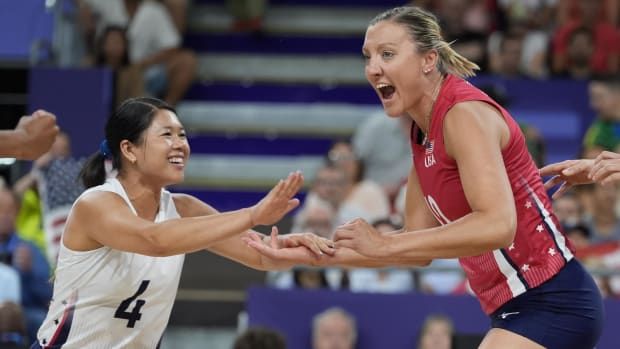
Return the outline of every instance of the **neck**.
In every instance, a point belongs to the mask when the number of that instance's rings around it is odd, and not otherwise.
[[[430,92],[424,94],[422,104],[421,113],[415,114],[420,116],[416,122],[422,131],[424,132],[425,136],[429,133],[430,129],[432,114],[434,109],[435,103],[442,86],[444,78],[442,74],[438,72],[436,75],[430,78],[430,83],[431,89],[427,90]]]
[[[154,219],[159,209],[160,200],[162,187],[145,183],[138,178],[125,175],[119,175],[118,180],[122,185],[129,199],[140,217],[150,220]]]

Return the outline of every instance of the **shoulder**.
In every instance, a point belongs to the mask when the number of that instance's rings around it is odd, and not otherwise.
[[[443,123],[444,142],[447,148],[454,150],[463,146],[467,143],[480,142],[483,138],[490,140],[492,139],[497,140],[502,147],[507,142],[510,137],[510,129],[507,121],[501,111],[494,106],[486,102],[474,100],[475,101],[465,101],[455,104],[446,114]]]
[[[191,195],[180,193],[173,193],[171,195],[177,211],[181,217],[190,217],[210,215],[218,212],[217,210],[206,203]]]
[[[491,120],[502,120],[503,118],[501,111],[491,104],[485,101],[475,100],[468,100],[466,101],[461,101],[454,104],[446,113],[444,120],[444,124],[451,124],[459,126],[462,124],[464,125],[468,125],[472,123],[483,123],[488,122]]]
[[[121,196],[115,192],[103,190],[89,190],[80,196],[76,201],[72,209],[71,215],[74,219],[84,216],[84,218],[97,217],[103,214],[108,214],[122,210],[130,210],[129,206]]]

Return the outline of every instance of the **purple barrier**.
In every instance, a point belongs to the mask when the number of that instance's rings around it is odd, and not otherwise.
[[[111,71],[104,69],[77,69],[39,68],[35,67],[30,70],[28,111],[32,112],[37,109],[45,109],[56,114],[59,126],[71,137],[74,156],[88,156],[96,151],[104,135],[104,126],[107,119],[112,101],[113,79]]]
[[[22,0],[18,1],[7,1],[1,2],[2,9],[0,12],[0,60],[28,60],[33,43],[38,40],[45,41],[51,43],[53,27],[53,18],[52,13],[46,10],[45,1],[35,0]]]
[[[476,299],[470,296],[436,296],[416,294],[388,295],[325,291],[321,290],[281,290],[258,287],[249,289],[246,306],[249,316],[249,324],[265,326],[277,329],[287,336],[288,349],[305,349],[310,348],[312,317],[327,308],[334,306],[342,307],[356,317],[358,328],[358,343],[355,349],[375,349],[379,348],[402,349],[414,349],[418,331],[425,317],[430,314],[440,313],[449,316],[453,319],[457,333],[466,334],[482,334],[487,332],[491,323],[483,313]],[[597,349],[610,349],[617,348],[620,341],[620,333],[614,330],[620,317],[620,300],[609,298],[606,302],[606,325]]]

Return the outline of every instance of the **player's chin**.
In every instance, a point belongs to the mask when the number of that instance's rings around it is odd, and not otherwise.
[[[384,110],[386,115],[390,117],[395,117],[393,118],[400,117],[402,114],[403,116],[404,111],[400,108],[395,107],[393,104],[384,104]]]

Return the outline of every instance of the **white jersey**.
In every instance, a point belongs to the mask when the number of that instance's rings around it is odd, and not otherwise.
[[[165,257],[154,257],[112,249],[106,246],[90,251],[71,251],[61,241],[57,268],[55,274],[54,290],[48,314],[38,333],[38,343],[43,348],[130,348],[134,349],[156,348],[167,325],[177,290],[184,259],[184,255]],[[161,199],[155,222],[159,222],[179,218],[171,195],[167,190],[162,190]],[[136,215],[136,212],[119,181],[115,179],[108,179],[105,184],[89,189],[82,195],[95,190],[114,192],[121,196]]]

